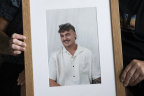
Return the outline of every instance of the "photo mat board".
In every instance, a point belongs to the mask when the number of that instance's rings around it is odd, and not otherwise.
[[[26,52],[25,53],[25,61],[26,67],[25,65],[26,75],[26,96],[58,96],[56,95],[65,96],[69,95],[72,96],[90,96],[88,95],[94,96],[97,94],[100,96],[124,96],[124,88],[120,82],[119,77],[120,73],[122,69],[122,56],[121,47],[119,19],[118,8],[118,1],[116,0],[88,0],[90,1],[84,0],[85,1],[79,0],[41,0],[42,1],[36,0],[23,0],[23,13],[24,33],[27,37],[26,44],[27,42],[28,47]],[[102,84],[98,85],[93,85],[71,86],[67,86],[59,88],[51,88],[48,86],[49,80],[48,81],[49,75],[48,77],[49,72],[48,67],[48,44],[47,40],[46,11],[52,9],[58,9],[79,8],[85,8],[87,7],[96,7],[97,9],[98,35],[99,33],[99,47],[100,55]]]

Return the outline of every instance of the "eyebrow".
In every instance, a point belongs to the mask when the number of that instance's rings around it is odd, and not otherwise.
[[[65,35],[62,35],[60,34],[61,37]]]
[[[69,35],[71,33],[67,33],[64,35]]]

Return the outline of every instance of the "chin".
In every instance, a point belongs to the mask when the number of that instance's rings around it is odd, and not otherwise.
[[[71,45],[67,44],[64,44],[65,47],[69,47]]]
[[[69,47],[69,45],[64,45],[65,47]]]

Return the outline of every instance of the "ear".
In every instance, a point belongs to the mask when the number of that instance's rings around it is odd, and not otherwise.
[[[75,31],[74,33],[75,37],[75,41],[77,39],[77,35]]]
[[[75,37],[76,36],[76,32],[74,32]]]

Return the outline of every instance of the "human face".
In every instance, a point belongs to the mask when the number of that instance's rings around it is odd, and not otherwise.
[[[72,31],[74,30],[70,30],[68,31],[67,31],[60,33],[61,40],[62,42],[65,47],[69,47],[73,45],[74,43],[75,45],[76,32]]]
[[[6,20],[1,17],[0,18],[0,31],[4,31],[6,28],[8,24],[8,21]]]

